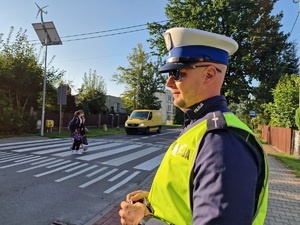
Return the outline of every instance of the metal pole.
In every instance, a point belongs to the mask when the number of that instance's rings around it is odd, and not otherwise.
[[[118,128],[119,126],[119,118],[120,114],[117,114],[118,118],[117,125]]]
[[[299,99],[298,102],[299,100],[299,104],[298,108],[300,108],[300,81],[298,85],[299,85]],[[300,1],[298,1],[299,5],[298,6],[298,15],[300,12]],[[297,1],[294,1],[294,3],[297,3]]]
[[[41,24],[43,29],[45,33],[45,44],[44,45],[46,46],[45,53],[45,57],[44,76],[43,88],[42,105],[42,113],[41,118],[42,116],[41,127],[41,136],[44,136],[45,118],[45,105],[46,91],[47,71],[47,53],[48,37],[49,39],[49,44],[62,44],[55,28],[53,22],[46,22],[51,25],[50,26],[49,28],[52,31],[51,36],[49,34],[45,26],[45,24],[43,20],[43,13],[48,13],[43,10],[43,9],[47,7],[47,6],[41,8],[35,3],[39,9],[38,12],[37,17],[40,12],[41,16]],[[37,30],[40,30],[40,28],[39,24],[32,24],[38,35],[41,41],[42,40],[44,39],[44,37],[42,37],[43,33],[40,37],[40,32]],[[52,39],[53,40],[55,40],[58,42],[53,43]],[[40,42],[42,42],[43,45],[43,41]]]
[[[46,76],[47,64],[47,34],[46,32],[45,44],[46,48],[45,53],[45,57],[44,74],[43,91],[42,108],[42,117],[41,132],[41,136],[44,136],[44,131],[45,115],[45,105],[46,89],[46,78],[47,74]]]
[[[62,100],[63,86],[60,86],[60,95],[59,99],[60,105],[60,109],[59,124],[59,135],[61,132],[61,127],[62,119],[61,115],[62,111]]]

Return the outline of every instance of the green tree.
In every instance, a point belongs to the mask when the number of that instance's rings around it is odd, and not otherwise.
[[[286,74],[299,74],[299,57],[297,57],[297,46],[296,42],[291,42],[293,43],[288,43],[283,55],[282,62],[283,60],[283,73]]]
[[[187,0],[183,1],[179,0],[168,0],[166,7],[166,16],[170,20],[164,25],[156,23],[149,24],[149,32],[152,38],[149,39],[151,46],[159,56],[165,56],[167,52],[163,39],[162,33],[168,29],[174,27],[187,27],[200,29],[222,34],[231,37],[239,43],[239,50],[231,57],[222,91],[229,103],[239,103],[248,99],[251,92],[257,102],[261,103],[273,101],[270,89],[274,88],[282,74],[283,69],[286,62],[282,61],[288,35],[285,35],[280,29],[281,25],[280,22],[284,14],[272,15],[271,13],[276,0]],[[252,83],[254,80],[258,81],[259,86],[254,93]]]
[[[25,34],[26,31],[23,32],[21,28],[17,34],[15,40],[11,45],[10,40],[14,30],[12,26],[6,43],[4,43],[0,52],[0,88],[3,92],[6,105],[21,113],[22,116],[26,110],[29,111],[30,107],[37,107],[37,93],[40,93],[42,90],[42,83],[43,79],[42,74],[43,74],[42,69],[38,62],[35,54],[33,45],[30,45]]]
[[[299,131],[300,129],[300,108],[297,108],[295,114],[295,123]]]
[[[67,94],[66,104],[67,102],[66,106],[63,107],[64,111],[65,112],[74,113],[76,110],[76,101],[75,96],[71,95],[72,94]]]
[[[266,111],[270,116],[270,125],[274,126],[283,127],[295,127],[295,112],[299,105],[299,78],[295,75],[284,75],[280,80],[276,86],[276,88],[272,90],[273,98],[274,96],[274,101],[263,105]]]
[[[258,115],[256,119],[258,125],[267,124],[269,123],[270,119],[270,115],[265,112],[264,111],[264,107],[261,107],[263,104],[270,101],[269,97],[264,98],[264,95],[266,95],[266,93],[272,93],[270,88],[273,87],[274,84],[267,85],[268,81],[267,79],[258,86],[257,87],[253,87],[252,93],[256,93],[255,95],[255,99],[251,99],[251,101],[247,108],[248,111],[252,109],[254,109],[257,111]],[[299,59],[296,55],[296,43],[292,42],[294,43],[287,43],[281,59],[282,65],[281,70],[282,68],[282,72],[279,73],[281,74],[286,74],[290,75],[299,73]],[[273,99],[273,94],[272,97]]]
[[[120,72],[113,75],[113,81],[116,81],[117,84],[125,84],[125,90],[121,97],[124,102],[124,107],[131,110],[136,109],[160,109],[161,105],[159,99],[155,95],[156,92],[163,92],[165,87],[165,79],[162,75],[157,72],[159,67],[161,66],[161,60],[159,59],[154,64],[150,59],[150,54],[147,54],[143,49],[142,44],[138,44],[137,47],[133,47],[133,53],[128,56],[129,65],[127,68],[119,66],[117,70]]]
[[[184,123],[184,115],[183,111],[179,108],[174,106],[173,109],[173,123],[175,124],[179,124],[183,125]]]
[[[34,46],[30,44],[27,39],[26,32],[20,29],[12,43],[10,41],[12,37],[14,29],[12,26],[7,39],[3,44],[0,50],[0,99],[1,97],[0,106],[0,133],[13,133],[32,132],[35,125],[35,119],[29,114],[32,108],[38,108],[38,96],[42,89],[42,69],[37,60],[34,50]]]
[[[230,110],[240,119],[250,127],[251,125],[251,119],[249,115],[249,109],[248,111],[249,105],[253,101],[249,100],[247,100],[239,103],[231,103],[229,106]]]
[[[82,109],[87,113],[97,114],[106,111],[105,105],[106,101],[106,85],[103,77],[102,76],[98,76],[96,70],[92,71],[90,68],[89,73],[89,74],[85,73],[83,79],[83,83],[80,90],[78,98],[80,103],[79,104],[80,108]]]
[[[34,45],[29,43],[27,39],[26,32],[21,29],[16,34],[15,40],[11,41],[13,37],[14,27],[11,27],[6,42],[4,42],[0,49],[0,113],[0,133],[18,133],[35,131],[38,115],[32,116],[32,109],[36,110],[41,108],[43,83],[43,64],[39,60],[39,56],[35,52]],[[58,71],[51,66],[47,71],[47,91],[46,106],[56,105],[56,90],[53,84],[61,75]],[[55,104],[53,100],[55,95]],[[41,48],[40,53],[43,52]]]
[[[273,96],[274,96],[270,90],[274,89],[277,84],[283,75],[286,74],[292,75],[293,74],[298,74],[299,70],[299,59],[296,55],[296,48],[295,43],[286,43],[282,52],[275,57],[271,54],[276,53],[274,52],[270,54],[273,56],[265,55],[264,68],[259,68],[258,72],[260,73],[258,81],[259,81],[259,85],[253,88],[252,94],[255,96],[255,105],[258,110],[261,109],[260,105],[274,101]],[[265,72],[265,76],[263,75]]]

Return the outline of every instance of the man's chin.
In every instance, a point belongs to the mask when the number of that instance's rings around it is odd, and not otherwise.
[[[174,105],[175,106],[179,108],[183,111],[187,110],[186,109],[186,105],[185,101],[177,99],[177,101],[175,98],[173,103]]]

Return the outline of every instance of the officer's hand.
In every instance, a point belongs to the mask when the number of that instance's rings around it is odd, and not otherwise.
[[[149,194],[149,192],[141,190],[136,190],[138,191],[135,191],[131,193],[127,194],[126,199],[127,202],[130,203],[139,201],[146,197],[147,198]]]
[[[121,209],[119,212],[120,217],[120,221],[122,225],[138,225],[139,223],[145,216],[150,214],[149,210],[147,209],[145,205],[139,202],[132,204],[129,203],[125,201],[124,201],[120,203]]]

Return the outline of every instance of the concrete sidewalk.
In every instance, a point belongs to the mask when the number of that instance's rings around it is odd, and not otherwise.
[[[265,225],[300,225],[300,178],[295,177],[295,175],[281,163],[277,161],[274,157],[268,155],[269,167],[269,203],[268,208],[267,217],[265,221]],[[120,198],[120,202],[116,202],[116,204],[106,209],[107,210],[100,213],[94,218],[84,225],[120,225],[120,219],[118,213],[120,209],[119,204],[122,200]],[[152,180],[155,173],[154,171],[150,176],[145,179],[145,181],[138,186],[137,189],[148,190],[150,189]],[[281,153],[278,150],[268,145],[263,145],[264,149],[267,153]]]
[[[267,216],[265,223],[265,225],[300,225],[300,178],[298,178],[288,169],[281,163],[271,156],[268,156],[269,166],[269,200]],[[267,153],[278,153],[278,150],[268,145],[264,145],[264,148]]]

